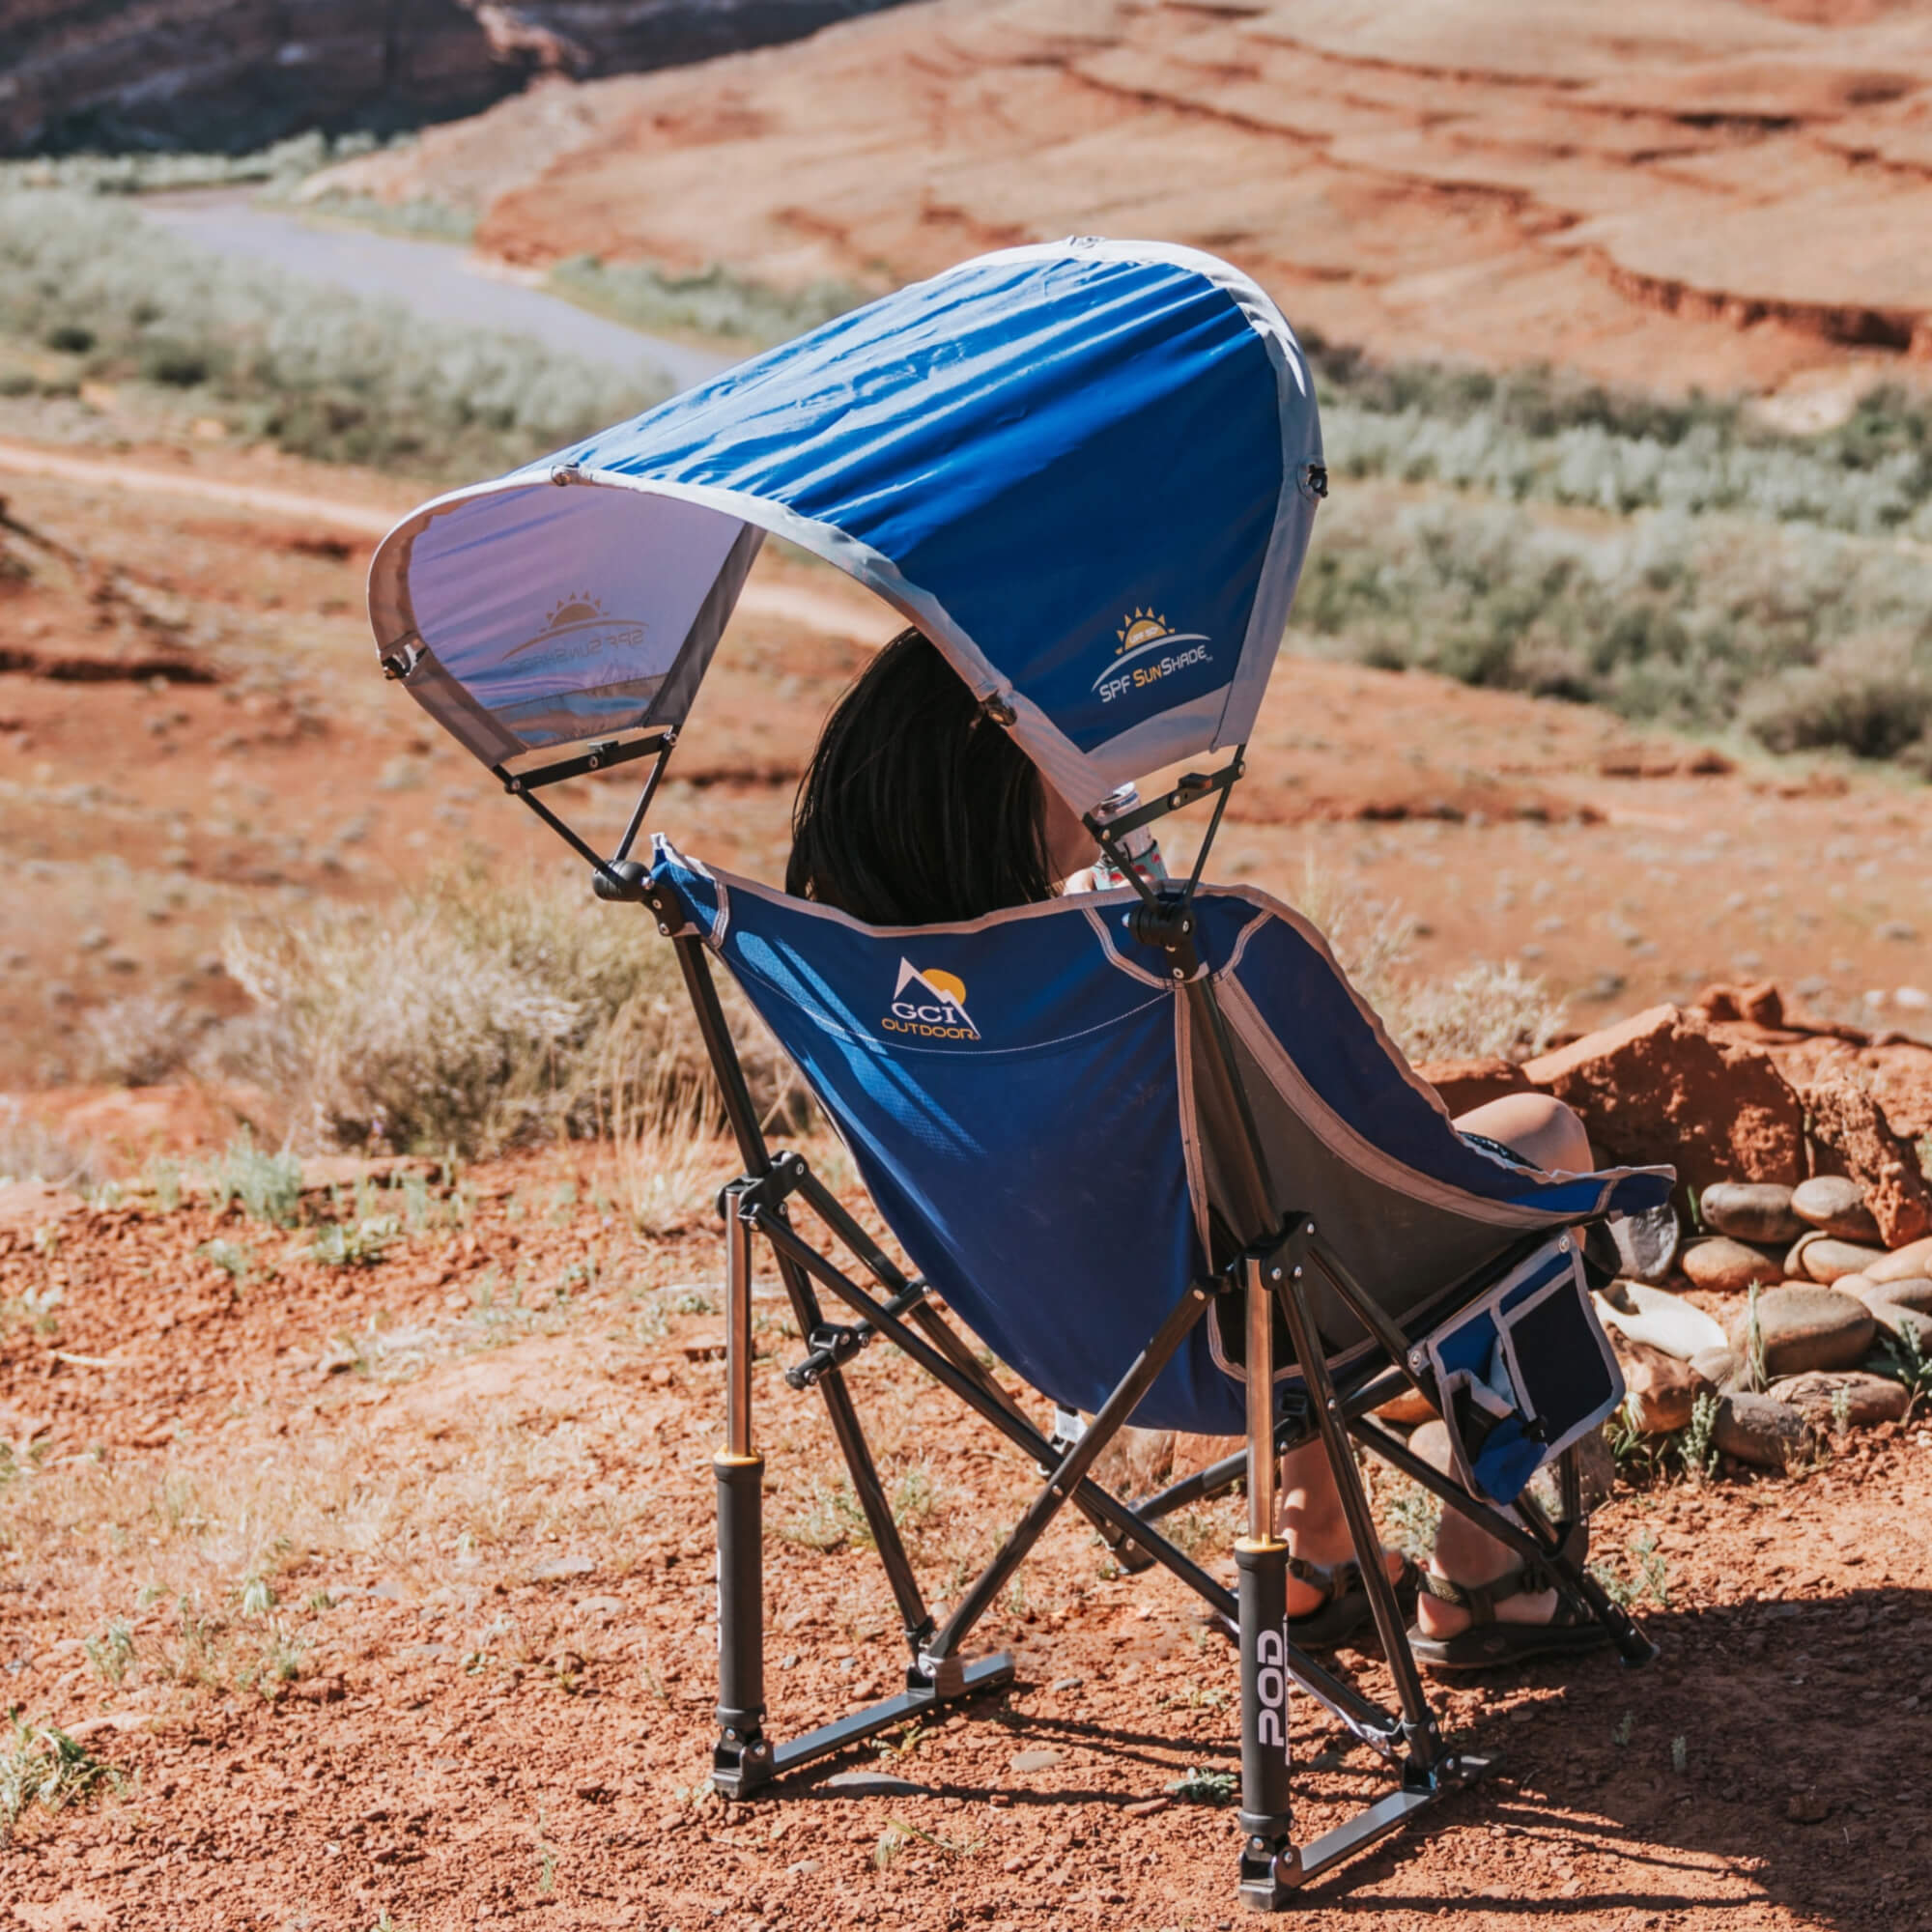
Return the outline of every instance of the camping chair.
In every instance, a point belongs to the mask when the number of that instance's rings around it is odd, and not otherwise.
[[[1653,1648],[1587,1573],[1573,1445],[1614,1408],[1623,1385],[1589,1303],[1583,1230],[1665,1198],[1668,1170],[1543,1175],[1463,1141],[1301,919],[1261,893],[1200,883],[1281,636],[1325,477],[1307,364],[1273,304],[1227,265],[1178,247],[1082,241],[995,253],[876,302],[546,462],[425,504],[384,541],[372,567],[371,609],[384,668],[586,861],[601,897],[642,904],[674,949],[745,1168],[724,1190],[726,1321],[724,1446],[717,1458],[721,1683],[713,1783],[745,1800],[878,1732],[1012,1679],[1010,1657],[970,1655],[971,1633],[1051,1520],[1070,1506],[1134,1569],[1165,1567],[1238,1637],[1241,1696],[1240,1895],[1264,1909],[1487,1769],[1443,1742],[1410,1652],[1351,1444],[1363,1444],[1554,1577],[1634,1663]],[[922,628],[1087,824],[1126,885],[948,926],[885,931],[685,858],[661,838],[633,858],[653,794],[764,532],[777,532],[851,573]],[[818,1391],[904,1624],[906,1690],[789,1740],[769,1728],[762,1658],[761,1477],[752,1412],[752,1281],[757,1245],[770,1251],[803,1342],[785,1381]],[[984,1572],[942,1614],[923,1594],[873,1464],[849,1381],[860,1350],[883,1336],[1041,1468],[1045,1484]],[[1295,1646],[1285,1613],[1289,1553],[1274,1525],[1278,1453],[1318,1435],[1335,1474],[1396,1694],[1392,1711]],[[910,1267],[888,1255],[798,1154],[769,1148],[720,1005],[711,962],[731,972],[829,1116]],[[1342,1827],[1297,1847],[1291,1807],[1290,1687],[1298,1687],[1393,1767],[1394,1788]],[[1138,1501],[1094,1480],[1096,1461],[1127,1423],[1245,1437],[1241,1453]],[[625,836],[601,855],[538,794],[566,779],[650,759]],[[1162,1534],[1164,1517],[1244,1481],[1248,1498],[1233,1591]],[[1374,1413],[1403,1390],[1418,1391],[1449,1423],[1461,1482],[1436,1473]],[[1159,884],[1135,866],[1153,821],[1196,804],[1212,810],[1190,877]],[[1130,806],[1122,782],[1219,751],[1227,756]],[[1050,1424],[987,1370],[956,1321],[1055,1410]],[[1553,1458],[1566,1474],[1553,1515],[1526,1488]]]

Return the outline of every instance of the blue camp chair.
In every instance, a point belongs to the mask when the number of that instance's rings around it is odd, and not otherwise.
[[[1325,481],[1308,367],[1273,303],[1226,264],[1178,247],[1084,240],[995,253],[887,298],[547,461],[423,505],[378,551],[369,598],[383,667],[588,862],[600,896],[643,904],[674,947],[746,1168],[724,1191],[727,1322],[725,1446],[717,1458],[722,1678],[713,1782],[741,1799],[910,1717],[1010,1680],[1011,1659],[966,1654],[976,1622],[1062,1507],[1084,1514],[1130,1569],[1165,1566],[1238,1635],[1241,1689],[1241,1896],[1264,1908],[1487,1768],[1441,1740],[1406,1637],[1350,1443],[1361,1442],[1553,1576],[1633,1662],[1652,1646],[1586,1574],[1572,1445],[1612,1411],[1623,1386],[1589,1302],[1586,1230],[1666,1198],[1668,1170],[1544,1175],[1463,1140],[1300,918],[1260,893],[1200,883],[1275,655]],[[661,838],[633,858],[654,790],[766,531],[835,562],[921,627],[1088,825],[1126,886],[948,926],[883,930],[687,860]],[[751,1288],[755,1239],[771,1249],[804,1343],[786,1381],[819,1391],[899,1607],[909,1653],[904,1692],[786,1742],[768,1732],[762,1662],[761,1470],[752,1425]],[[859,1350],[883,1335],[1042,1468],[1047,1482],[995,1558],[942,1620],[923,1595],[880,1486],[847,1381]],[[1289,1552],[1274,1531],[1278,1452],[1317,1434],[1335,1472],[1397,1696],[1392,1712],[1294,1646],[1284,1611]],[[719,1006],[711,961],[734,976],[837,1126],[910,1268],[885,1254],[797,1154],[768,1148]],[[1396,1788],[1342,1828],[1297,1847],[1290,1804],[1290,1686],[1298,1686],[1396,1769]],[[1094,1461],[1127,1422],[1246,1437],[1241,1453],[1151,1497],[1123,1501],[1093,1479]],[[539,794],[564,780],[647,758],[639,800],[614,854],[595,851]],[[1249,1508],[1232,1592],[1161,1534],[1167,1513],[1244,1480]],[[1157,886],[1133,866],[1146,828],[1197,803],[1213,810],[1191,877]],[[1419,1391],[1448,1421],[1461,1483],[1436,1474],[1372,1413],[1403,1390]],[[1047,1425],[985,1370],[949,1313],[1055,1408]],[[1122,784],[1219,752],[1223,759],[1126,807]],[[1553,1518],[1525,1487],[1554,1458],[1567,1474]]]

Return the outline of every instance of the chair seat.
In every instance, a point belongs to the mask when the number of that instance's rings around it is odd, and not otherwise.
[[[845,1143],[879,1210],[908,1257],[983,1344],[1043,1395],[1070,1408],[1094,1410],[1182,1294],[1213,1263],[1222,1186],[1205,1151],[1192,1089],[1187,1006],[1159,954],[1127,934],[1132,891],[1063,898],[955,925],[883,929],[695,863],[659,838],[652,868],[789,1054]],[[1442,1315],[1450,1293],[1534,1232],[1658,1205],[1673,1182],[1668,1169],[1619,1169],[1580,1176],[1538,1174],[1470,1146],[1454,1130],[1436,1094],[1411,1072],[1310,926],[1287,907],[1251,889],[1204,888],[1197,900],[1204,969],[1212,973],[1267,1153],[1272,1198],[1281,1214],[1315,1213],[1324,1241],[1381,1307],[1413,1333]],[[1225,1435],[1243,1427],[1243,1385],[1211,1322],[1203,1322],[1134,1414],[1138,1425]],[[1318,1322],[1338,1367],[1368,1347],[1366,1333],[1336,1300],[1317,1294]]]

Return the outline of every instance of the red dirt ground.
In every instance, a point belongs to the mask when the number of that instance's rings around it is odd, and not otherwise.
[[[1232,1812],[1171,1798],[1186,1772],[1230,1768],[1235,1660],[1166,1580],[1113,1579],[1084,1526],[1057,1526],[984,1630],[1020,1663],[1013,1690],[844,1759],[915,1787],[880,1796],[807,1781],[753,1805],[703,1794],[714,1690],[708,1460],[721,1417],[717,1239],[702,1216],[657,1241],[626,1233],[621,1173],[560,1153],[474,1169],[457,1189],[364,1196],[417,1227],[370,1267],[325,1267],[308,1257],[311,1236],[196,1208],[14,1206],[0,1252],[1,1658],[6,1704],[81,1738],[122,1779],[85,1805],[26,1813],[0,1860],[0,1926],[113,1928],[598,1926],[1225,1927],[1234,1924]],[[1605,1658],[1447,1692],[1448,1727],[1505,1764],[1415,1838],[1379,1850],[1308,1899],[1323,1923],[1365,1918],[1398,1932],[1452,1915],[1474,1926],[1868,1928],[1932,1924],[1919,1770],[1932,1747],[1932,1428],[1921,1422],[1861,1435],[1807,1475],[1622,1491],[1597,1522],[1598,1555],[1634,1586],[1663,1661],[1636,1674]],[[764,1278],[756,1400],[768,1471],[771,1719],[787,1733],[889,1690],[900,1663],[888,1595],[838,1495],[817,1400],[784,1391],[778,1371],[794,1350]],[[852,1375],[930,1591],[947,1598],[1019,1507],[1028,1473],[878,1349]],[[1380,1789],[1375,1766],[1303,1701],[1295,1721],[1304,1833]],[[1227,1505],[1180,1527],[1224,1575],[1234,1515]],[[239,1283],[207,1256],[217,1238],[245,1251]],[[351,1215],[353,1203],[310,1195],[308,1215]]]

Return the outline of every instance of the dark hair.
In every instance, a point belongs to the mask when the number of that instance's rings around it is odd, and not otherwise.
[[[1054,892],[1043,822],[1044,795],[1038,772],[999,725],[983,716],[970,689],[921,632],[908,628],[883,648],[828,718],[795,800],[785,889],[879,926],[964,922],[1004,907],[1047,899]]]

